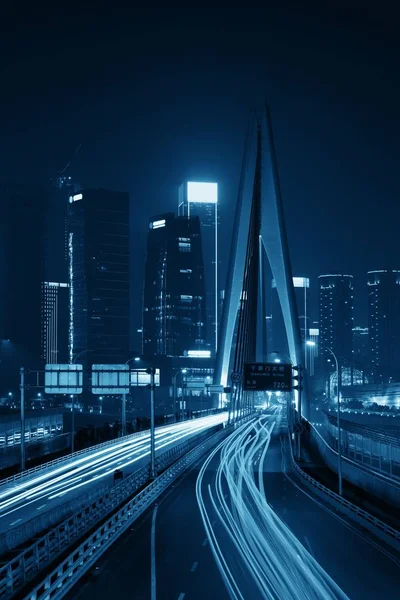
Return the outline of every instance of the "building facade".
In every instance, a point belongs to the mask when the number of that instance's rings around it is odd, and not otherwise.
[[[368,327],[355,326],[353,329],[353,349],[354,365],[355,367],[364,371],[369,367],[369,331]]]
[[[183,356],[192,350],[206,350],[206,337],[205,288],[200,219],[196,216],[186,216],[176,217],[172,212],[152,218],[149,224],[146,259],[143,316],[143,353],[148,358],[156,355],[171,356]]]
[[[349,275],[335,274],[319,275],[319,335],[320,353],[323,358],[331,358],[328,349],[329,348],[335,353],[339,361],[344,365],[351,365],[353,357],[353,276]]]
[[[368,272],[367,286],[368,290],[368,314],[369,336],[369,354],[371,373],[376,382],[398,381],[400,376],[400,270],[377,270]]]
[[[71,362],[80,354],[79,362],[85,364],[121,364],[129,358],[130,310],[130,280],[129,257],[130,250],[129,229],[129,193],[99,189],[83,189],[81,192],[70,197],[68,246],[69,252],[69,285],[70,307],[69,334],[69,358]]]
[[[69,359],[68,345],[69,341],[69,284],[56,282],[42,282],[42,316],[41,314],[42,327],[41,342],[42,340],[42,364],[48,364],[67,363]]]
[[[206,314],[206,332],[207,346],[213,354],[216,350],[218,341],[218,320],[220,312],[219,303],[218,260],[218,183],[184,182],[179,189],[178,216],[197,216],[200,220],[206,296],[205,306]]]

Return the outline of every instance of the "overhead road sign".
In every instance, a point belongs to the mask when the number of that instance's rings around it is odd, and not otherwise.
[[[226,393],[225,391],[227,388],[226,389],[223,385],[211,384],[206,384],[207,391],[210,393]]]
[[[129,393],[129,364],[94,364],[92,367],[92,394],[125,394]]]
[[[292,391],[292,365],[283,363],[244,363],[244,390],[253,391]]]
[[[147,373],[147,369],[135,369],[130,371],[130,385],[133,387],[145,387],[151,384],[151,374]],[[155,368],[154,382],[156,386],[160,386],[160,368]]]
[[[75,395],[82,394],[83,388],[83,366],[80,364],[71,363],[73,364],[45,364],[45,393],[52,394],[71,394]]]

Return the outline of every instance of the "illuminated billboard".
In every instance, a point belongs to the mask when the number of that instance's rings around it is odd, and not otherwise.
[[[188,203],[204,203],[217,204],[218,200],[218,183],[191,182],[187,182],[187,199]]]

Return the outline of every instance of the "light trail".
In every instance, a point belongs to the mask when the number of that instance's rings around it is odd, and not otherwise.
[[[134,464],[150,455],[150,432],[146,430],[143,434],[98,450],[94,450],[74,458],[43,473],[32,475],[16,484],[5,487],[0,494],[0,526],[3,519],[12,513],[18,512],[41,500],[46,499],[50,504],[57,499],[63,498],[63,502],[68,501],[68,495],[86,486],[98,485],[100,481],[113,474],[116,468],[127,469],[128,473],[132,472]],[[225,413],[157,428],[155,433],[156,445],[156,454],[160,455],[162,451],[181,443],[184,439],[197,434],[211,427],[224,423],[228,419]],[[31,508],[26,518],[32,518]]]
[[[296,600],[349,600],[345,594],[303,546],[286,525],[275,513],[265,498],[263,469],[276,419],[276,410],[273,414],[240,427],[217,447],[204,463],[198,477],[196,488],[196,494],[202,518],[215,559],[231,596],[236,600],[248,599],[251,592],[251,599]],[[220,460],[211,486],[205,483],[206,472],[211,462],[219,456]],[[218,530],[211,525],[216,516],[219,523]],[[254,461],[258,458],[258,468],[254,469]]]

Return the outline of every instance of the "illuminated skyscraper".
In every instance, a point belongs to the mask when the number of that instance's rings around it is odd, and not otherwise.
[[[320,312],[319,325],[320,355],[330,359],[330,356],[327,347],[333,351],[341,362],[343,366],[352,364],[353,351],[353,276],[349,275],[333,274],[319,276],[319,308]]]
[[[47,282],[43,282],[42,287],[42,363],[47,364],[68,363],[69,320],[69,283]]]
[[[207,325],[206,336],[208,348],[213,352],[217,350],[219,305],[218,280],[218,183],[186,182],[179,187],[179,196],[178,215],[190,217],[195,216],[199,217],[201,228],[206,296],[206,307]]]
[[[85,189],[70,197],[69,212],[69,260],[70,326],[69,339],[70,361],[80,353],[87,350],[78,361],[83,363],[118,364],[125,362],[129,357],[129,331],[130,287],[129,260],[130,243],[129,236],[129,193],[97,189]]]
[[[143,354],[148,357],[156,355],[173,356],[182,356],[193,350],[204,350],[206,345],[205,336],[205,293],[200,222],[198,217],[176,217],[172,212],[152,218],[149,224],[145,273],[143,328]]]
[[[369,310],[368,314],[369,334],[369,354],[371,370],[376,382],[387,381],[391,378],[397,380],[400,375],[400,270],[377,270],[368,272],[368,300]]]

